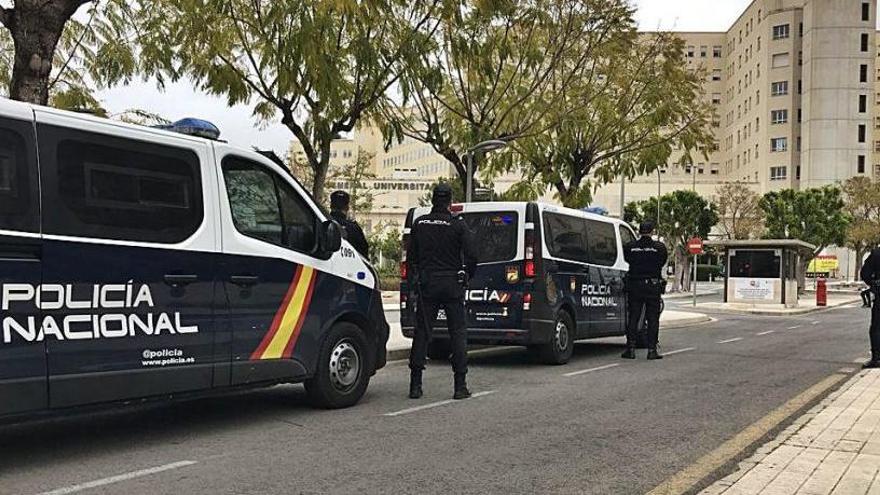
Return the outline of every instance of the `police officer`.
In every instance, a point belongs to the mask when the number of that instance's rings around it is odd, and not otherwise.
[[[877,299],[880,294],[880,248],[875,248],[865,261],[860,273],[862,280],[869,285],[874,293],[870,329],[869,333],[871,346],[871,359],[864,364],[864,368],[880,368],[880,300]]]
[[[367,240],[363,231],[359,224],[349,218],[350,200],[350,196],[347,192],[340,190],[336,190],[330,196],[330,206],[331,210],[330,215],[343,229],[345,237],[360,254],[365,258],[369,259],[369,248]]]
[[[422,396],[422,375],[425,365],[427,349],[439,308],[444,308],[452,347],[452,365],[454,373],[454,399],[465,399],[471,396],[466,384],[467,362],[467,343],[464,298],[466,278],[472,275],[475,267],[468,228],[460,217],[454,217],[449,210],[452,198],[452,190],[448,185],[439,184],[432,193],[432,209],[430,213],[417,219],[411,228],[407,259],[417,291],[416,324],[409,364],[411,371],[409,398],[417,399]]]
[[[627,359],[634,359],[637,334],[639,330],[639,322],[643,309],[648,330],[647,343],[649,351],[646,357],[650,360],[663,358],[657,351],[661,297],[665,289],[665,281],[662,276],[662,269],[667,260],[668,252],[664,244],[653,240],[654,225],[650,222],[643,222],[639,229],[640,238],[624,245],[624,256],[629,265],[629,271],[627,277],[627,286],[629,319],[627,327],[627,348],[621,357]]]

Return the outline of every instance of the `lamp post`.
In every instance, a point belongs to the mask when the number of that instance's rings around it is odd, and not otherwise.
[[[472,201],[473,189],[473,176],[474,172],[473,167],[473,157],[475,153],[480,152],[484,153],[504,148],[508,145],[505,141],[497,140],[488,140],[479,143],[466,151],[465,155],[466,169],[466,182],[465,201],[469,203]]]

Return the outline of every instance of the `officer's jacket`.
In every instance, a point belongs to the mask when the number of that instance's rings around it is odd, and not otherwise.
[[[865,282],[869,284],[875,281],[880,281],[880,248],[878,248],[873,250],[864,263],[860,273],[861,279]]]
[[[407,261],[412,270],[417,274],[424,273],[456,273],[463,268],[472,276],[476,266],[476,258],[470,238],[470,233],[464,221],[459,217],[455,217],[446,209],[435,209],[429,214],[418,218],[413,224],[410,231],[410,240],[407,252]]]
[[[369,249],[368,242],[362,229],[355,221],[351,220],[343,213],[339,211],[331,211],[330,216],[335,221],[342,227],[346,238],[359,253],[365,258],[369,259]]]
[[[637,240],[627,243],[624,247],[624,256],[629,265],[628,279],[634,280],[657,279],[662,278],[662,268],[666,263],[668,256],[668,251],[664,244],[653,240],[647,236],[643,236]]]

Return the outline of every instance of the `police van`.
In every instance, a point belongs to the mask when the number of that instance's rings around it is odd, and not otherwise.
[[[285,169],[263,155],[213,140],[0,99],[0,358],[0,418],[102,403],[177,396],[302,381],[316,405],[333,408],[353,405],[362,397],[372,374],[384,365],[388,331],[373,270],[341,236],[341,231]]]
[[[541,361],[551,364],[564,364],[572,357],[574,340],[625,335],[626,306],[624,280],[628,267],[624,260],[622,246],[635,238],[633,231],[622,221],[591,213],[535,202],[484,202],[452,205],[453,212],[459,214],[470,228],[478,256],[476,272],[465,293],[469,343],[523,345],[535,351]],[[401,319],[404,336],[412,337],[416,320],[411,299],[418,296],[408,285],[408,267],[404,258],[401,268]],[[429,350],[431,358],[442,359],[449,355],[449,343],[445,322],[439,321],[435,326]],[[419,207],[408,211],[404,232],[404,247],[408,242],[409,229],[415,219],[430,212],[429,208]]]

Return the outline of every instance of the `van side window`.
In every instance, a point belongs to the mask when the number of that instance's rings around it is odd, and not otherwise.
[[[260,165],[243,159],[230,157],[223,160],[223,171],[234,224],[237,230],[243,234],[273,244],[305,253],[311,253],[316,245],[315,229],[317,218],[295,190],[273,172]]]
[[[606,266],[611,266],[615,264],[617,259],[617,241],[613,224],[594,220],[586,220],[588,236],[587,236],[590,255],[590,262],[594,264]]]
[[[37,203],[39,195],[38,181],[36,176],[35,147],[32,123],[28,122],[0,119],[0,229],[31,232],[39,232],[39,209]]]
[[[582,219],[575,217],[553,213],[543,213],[544,222],[545,240],[551,255],[555,257],[584,263],[588,262],[587,238],[586,227]]]
[[[44,126],[39,129],[43,180],[44,222],[46,232],[52,234],[142,242],[173,243],[184,241],[198,229],[204,218],[199,159],[194,152],[184,149],[74,130]]]
[[[633,233],[630,229],[623,225],[619,225],[619,229],[621,237],[622,245],[625,246],[629,243],[635,241],[635,237]]]

